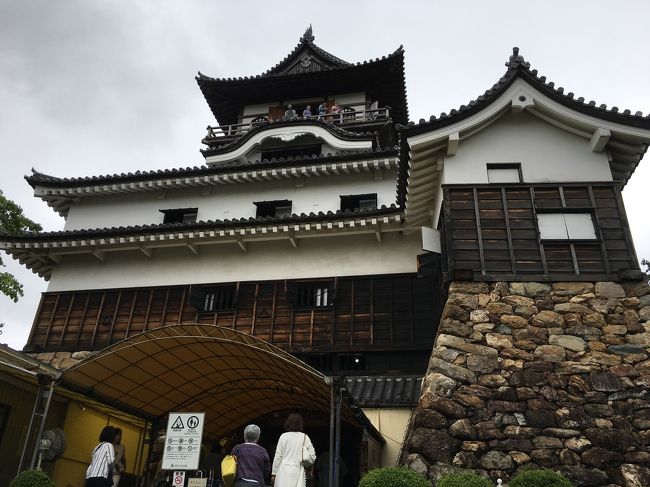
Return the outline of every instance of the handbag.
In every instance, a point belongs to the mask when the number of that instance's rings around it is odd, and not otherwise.
[[[306,440],[306,435],[305,433],[303,440],[301,458],[301,465],[306,469],[312,467],[315,462],[315,454],[313,454],[305,444]]]
[[[225,487],[232,487],[234,483],[237,470],[237,460],[235,456],[231,455],[226,455],[221,463],[221,473],[223,481]]]

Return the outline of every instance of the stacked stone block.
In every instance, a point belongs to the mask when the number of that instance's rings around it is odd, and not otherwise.
[[[412,421],[404,448],[406,464],[435,481],[444,473],[467,469],[506,481],[524,465],[550,468],[561,472],[579,486],[615,485],[629,487],[650,486],[650,287],[646,283],[576,282],[546,284],[533,282],[493,283],[453,282],[450,287],[419,403]]]

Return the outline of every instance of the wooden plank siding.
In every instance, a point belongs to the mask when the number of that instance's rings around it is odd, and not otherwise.
[[[569,184],[529,184],[443,185],[443,251],[448,279],[499,280],[615,280],[638,277],[639,269],[618,185],[614,183],[573,183]],[[591,214],[597,238],[592,240],[541,240],[536,216],[541,212],[577,212]]]
[[[236,282],[236,304],[233,309],[211,312],[201,312],[190,303],[190,286],[181,286],[44,293],[33,327],[33,333],[26,347],[26,351],[53,351],[98,350],[132,335],[163,326],[192,322],[228,327],[257,337],[291,352],[347,352],[409,350],[430,350],[437,327],[437,321],[444,304],[439,277],[418,277],[414,274],[388,275],[318,279],[319,283],[328,282],[335,287],[336,295],[332,306],[301,309],[293,307],[286,298],[286,281]]]

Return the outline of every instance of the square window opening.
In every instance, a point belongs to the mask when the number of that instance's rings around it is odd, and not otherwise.
[[[371,194],[350,195],[340,196],[341,206],[341,211],[370,210],[377,209],[377,196],[376,192]]]
[[[183,223],[185,224],[197,222],[198,208],[181,208],[179,209],[171,209],[159,210],[163,215],[163,224],[179,223]]]
[[[594,240],[598,239],[595,227],[591,213],[538,213],[537,217],[540,239],[545,240]]]
[[[207,287],[199,286],[193,286],[190,290],[189,303],[196,308],[199,313],[205,313],[223,311],[231,311],[236,308],[237,287],[234,285],[211,286]]]
[[[313,283],[293,283],[287,284],[286,290],[287,294],[287,299],[294,308],[324,308],[333,306],[336,292],[333,283],[323,282],[317,282]]]
[[[268,201],[254,202],[256,209],[256,218],[263,218],[274,217],[276,218],[292,216],[292,201],[288,200],[275,200],[273,201]]]

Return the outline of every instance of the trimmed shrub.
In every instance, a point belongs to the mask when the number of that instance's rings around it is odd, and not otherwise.
[[[573,485],[570,481],[560,474],[548,469],[529,469],[521,472],[511,479],[509,483],[509,487],[573,487]]]
[[[387,467],[369,471],[360,481],[359,487],[431,487],[431,482],[421,476],[411,469],[404,467]]]
[[[449,474],[445,475],[436,483],[436,487],[494,487],[493,483],[487,479],[473,473],[463,473],[461,474]]]
[[[47,476],[43,471],[33,469],[35,470],[26,470],[22,472],[14,479],[10,482],[9,487],[55,487],[54,481]]]

